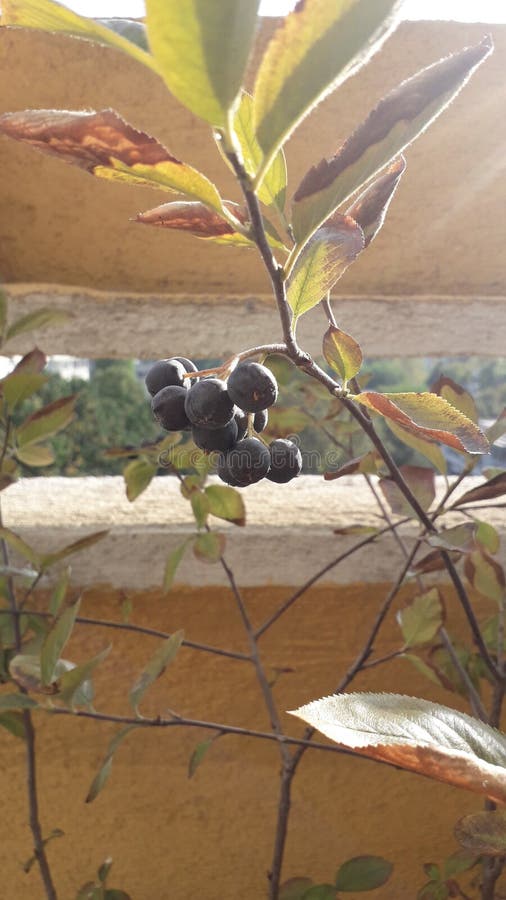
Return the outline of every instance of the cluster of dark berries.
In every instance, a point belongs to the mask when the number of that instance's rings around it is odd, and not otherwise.
[[[290,440],[276,439],[268,447],[257,437],[252,435],[253,430],[257,435],[264,430],[268,421],[267,409],[277,400],[277,383],[271,371],[259,363],[247,361],[238,365],[226,382],[216,377],[184,377],[189,373],[199,372],[194,363],[183,357],[158,360],[146,374],[146,386],[152,397],[151,406],[155,418],[166,431],[191,430],[193,440],[197,447],[207,452],[219,451],[218,474],[222,481],[232,486],[243,487],[265,478],[278,483],[285,483],[299,475],[302,467],[302,458],[298,446]]]

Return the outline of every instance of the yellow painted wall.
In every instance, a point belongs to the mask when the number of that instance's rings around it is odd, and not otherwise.
[[[73,900],[77,887],[90,877],[108,854],[115,859],[111,886],[122,887],[136,900],[257,900],[265,897],[276,811],[279,763],[276,745],[249,738],[228,736],[218,740],[191,782],[187,777],[188,758],[204,733],[191,729],[149,730],[132,733],[117,754],[107,788],[90,806],[83,801],[115,728],[109,724],[44,716],[36,715],[42,819],[45,833],[58,826],[66,835],[48,845],[61,900]],[[395,875],[388,885],[369,896],[384,900],[411,900],[423,882],[422,862],[437,861],[457,848],[451,832],[455,818],[480,808],[482,802],[472,794],[370,762],[312,750],[305,757],[295,782],[284,877],[305,874],[320,880],[331,880],[340,861],[363,852],[383,855],[395,862]],[[261,643],[265,664],[295,669],[281,678],[274,691],[282,712],[331,691],[365,638],[369,620],[388,588],[384,585],[317,588],[305,595]],[[269,726],[259,691],[249,665],[183,648],[176,662],[146,695],[143,713],[154,716],[170,706],[185,715],[265,729]],[[189,639],[236,649],[247,649],[230,591],[220,588],[197,590],[176,588],[168,598],[153,592],[135,595],[132,622],[169,631],[183,626]],[[22,742],[3,731],[0,735],[0,787],[3,807],[0,828],[2,900],[34,900],[43,896],[36,869],[24,876],[19,863],[30,855]],[[65,655],[79,663],[113,641],[115,647],[97,676],[97,710],[129,714],[127,695],[136,675],[157,645],[153,638],[80,626]],[[419,677],[405,661],[395,661],[387,667],[374,669],[356,679],[356,689],[396,691],[433,698],[449,705],[461,705],[458,699]],[[253,618],[259,624],[289,592],[289,588],[245,589],[244,593]],[[82,614],[120,620],[121,594],[96,590],[85,595]],[[398,646],[399,632],[392,615],[377,648],[381,654]],[[295,720],[283,714],[286,730],[295,735],[302,731]],[[452,620],[457,602],[449,590],[444,591]]]

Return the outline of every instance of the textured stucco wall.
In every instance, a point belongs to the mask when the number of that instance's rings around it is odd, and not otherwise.
[[[84,798],[115,727],[70,719],[51,719],[37,715],[40,785],[44,833],[60,826],[66,836],[51,843],[48,850],[62,900],[73,900],[77,886],[89,878],[108,853],[115,859],[111,884],[129,891],[134,900],[238,900],[265,899],[277,800],[277,747],[248,738],[227,736],[216,742],[192,781],[187,781],[187,763],[194,746],[206,735],[191,729],[133,732],[118,752],[107,787],[94,803],[85,806]],[[284,877],[307,873],[320,880],[330,880],[341,860],[362,853],[382,854],[396,863],[392,883],[370,895],[382,900],[412,900],[423,881],[422,862],[438,861],[457,848],[451,832],[457,817],[480,808],[480,800],[474,795],[366,761],[313,751],[306,755],[295,783]],[[326,586],[307,594],[263,640],[261,650],[270,674],[275,666],[295,668],[280,679],[274,691],[281,711],[330,692],[364,640],[370,615],[377,609],[388,586]],[[269,727],[258,688],[249,665],[183,649],[179,657],[146,696],[143,712],[155,715],[170,706],[184,714],[262,729]],[[152,591],[133,595],[133,621],[167,630],[184,627],[188,638],[242,650],[246,644],[229,590],[183,588],[164,598]],[[0,895],[7,900],[37,900],[43,896],[36,870],[25,876],[18,863],[30,855],[21,742],[3,731],[0,735],[0,765],[2,870]],[[80,626],[65,655],[81,662],[113,640],[114,648],[97,678],[97,709],[128,714],[127,692],[157,643],[153,639]],[[406,662],[394,661],[388,669],[374,668],[356,680],[356,688],[405,692],[460,706],[460,701],[417,675]],[[279,604],[289,588],[248,589],[244,592],[254,623],[259,623]],[[94,592],[85,594],[83,613],[104,618],[120,618],[121,593]],[[392,615],[376,648],[381,654],[398,646],[399,633]],[[297,721],[283,714],[283,724],[291,735],[301,733]],[[456,600],[448,590],[445,595],[453,620]]]

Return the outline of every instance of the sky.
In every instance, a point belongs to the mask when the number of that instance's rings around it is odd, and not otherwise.
[[[402,16],[409,19],[445,19],[471,22],[472,21],[506,23],[506,0],[406,0]],[[139,17],[144,13],[144,0],[63,0],[67,6],[84,15],[102,17],[114,16]],[[262,14],[271,15],[284,14],[295,5],[295,0],[263,0],[261,10]]]

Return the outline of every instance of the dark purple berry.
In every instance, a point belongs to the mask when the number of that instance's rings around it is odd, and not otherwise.
[[[148,371],[145,382],[148,392],[153,396],[166,387],[172,385],[188,388],[188,380],[183,379],[187,370],[181,362],[175,359],[165,359],[157,361]]]
[[[242,410],[236,408],[234,415],[234,421],[236,422],[238,429],[238,435],[237,440],[242,440],[246,436],[248,424],[248,414]]]
[[[234,402],[242,409],[248,412],[257,412],[265,409],[274,404],[277,398],[277,383],[271,371],[263,365],[253,362],[245,362],[238,366],[229,377],[227,385],[229,393]]]
[[[234,404],[228,393],[226,383],[218,378],[210,377],[193,384],[187,393],[185,409],[188,417],[192,424],[210,429],[220,428],[227,424],[232,418],[234,413]]]
[[[221,428],[213,429],[207,429],[200,426],[193,426],[192,431],[192,438],[197,447],[205,451],[225,451],[229,450],[236,444],[238,432],[236,423],[233,418],[231,421]]]
[[[267,479],[276,483],[286,483],[299,475],[302,469],[302,456],[299,448],[294,442],[284,439],[276,439],[269,446],[271,467],[267,475]]]
[[[268,449],[259,439],[251,437],[241,440],[226,455],[223,467],[224,472],[231,480],[227,483],[243,487],[259,481],[268,474],[270,466],[270,454]]]
[[[268,412],[266,409],[258,412],[254,414],[253,424],[255,432],[260,433],[266,429],[268,422]]]
[[[185,411],[185,402],[188,392],[186,388],[174,385],[171,385],[163,388],[152,398],[151,405],[153,414],[155,418],[164,429],[168,431],[176,431],[185,429],[189,427],[189,421]]]
[[[181,357],[175,357],[174,359],[181,363],[185,369],[186,373],[193,372],[198,372],[198,368],[195,363],[187,358]],[[189,382],[188,378],[186,381]],[[191,380],[194,381],[194,379]]]

